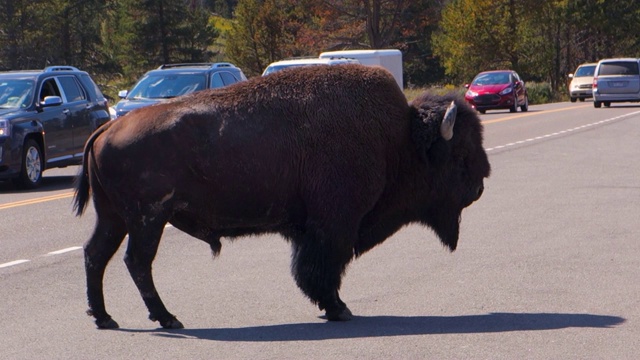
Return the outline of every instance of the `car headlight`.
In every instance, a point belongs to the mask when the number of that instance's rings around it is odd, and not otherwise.
[[[499,95],[506,95],[512,92],[513,90],[514,89],[510,86],[506,88],[499,92]]]
[[[9,136],[10,134],[10,124],[8,120],[0,120],[0,136]]]
[[[469,90],[466,92],[466,96],[469,97],[474,97],[478,96],[478,93],[471,90]]]

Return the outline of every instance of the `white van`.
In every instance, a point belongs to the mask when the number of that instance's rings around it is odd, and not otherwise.
[[[368,50],[349,50],[324,52],[319,55],[320,58],[353,58],[359,60],[360,63],[366,66],[381,66],[391,72],[400,88],[403,89],[403,73],[402,54],[400,50],[394,49],[370,49]]]
[[[608,108],[612,102],[640,102],[640,59],[634,58],[615,58],[600,60],[596,68],[593,80],[593,86],[594,108],[600,108],[602,104]]]

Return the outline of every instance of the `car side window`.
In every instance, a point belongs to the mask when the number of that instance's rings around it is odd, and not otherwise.
[[[222,87],[225,85],[220,72],[218,72],[211,75],[211,88],[217,88]]]
[[[45,80],[42,84],[38,99],[39,99],[40,102],[44,101],[45,97],[50,96],[61,96],[61,94],[57,84],[54,78],[50,78]]]
[[[225,85],[229,85],[235,83],[239,81],[232,73],[228,72],[221,72],[220,74]]]
[[[59,76],[58,79],[62,87],[64,94],[66,98],[67,102],[72,102],[84,100],[86,99],[86,95],[84,91],[74,76]]]

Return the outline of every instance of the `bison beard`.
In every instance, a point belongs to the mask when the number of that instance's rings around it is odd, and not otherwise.
[[[134,111],[98,129],[86,143],[82,169],[77,179],[74,208],[80,216],[92,197],[97,217],[95,229],[84,249],[89,312],[100,329],[119,327],[104,308],[103,279],[106,266],[128,233],[129,238],[124,261],[149,311],[149,318],[167,328],[180,328],[184,325],[166,309],[154,285],[151,268],[166,223],[208,243],[215,256],[221,251],[220,238],[278,232],[292,243],[292,272],[299,289],[332,320],[349,320],[353,315],[338,294],[347,263],[379,244],[409,223],[421,223],[433,229],[444,245],[453,251],[457,246],[461,210],[479,198],[483,190],[483,179],[489,176],[490,166],[482,144],[482,126],[474,111],[456,96],[421,95],[409,104],[391,74],[382,69],[355,65],[297,68],[254,79],[222,89],[203,91]]]

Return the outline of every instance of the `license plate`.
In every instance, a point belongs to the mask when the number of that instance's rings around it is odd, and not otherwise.
[[[617,82],[612,82],[610,83],[612,87],[624,87],[626,86],[626,82],[619,81]]]

